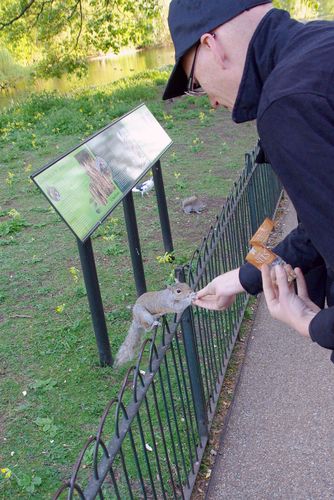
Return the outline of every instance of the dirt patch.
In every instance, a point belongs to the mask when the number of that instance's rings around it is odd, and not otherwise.
[[[205,203],[206,207],[200,214],[193,213],[189,214],[184,213],[181,206],[182,198],[174,200],[172,204],[170,204],[170,209],[174,211],[175,215],[173,227],[173,234],[177,240],[182,239],[199,245],[203,238],[209,231],[211,224],[214,224],[215,218],[220,213],[226,199],[223,197],[219,198],[202,196],[199,199]]]

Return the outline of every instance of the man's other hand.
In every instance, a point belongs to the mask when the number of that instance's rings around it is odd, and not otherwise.
[[[309,336],[309,325],[314,316],[320,311],[320,308],[310,300],[302,271],[298,268],[293,269],[296,274],[297,294],[295,291],[294,283],[289,283],[287,274],[283,267],[279,265],[275,266],[271,271],[267,265],[263,265],[261,270],[263,285],[263,290],[269,311],[272,317],[285,323],[305,336]]]

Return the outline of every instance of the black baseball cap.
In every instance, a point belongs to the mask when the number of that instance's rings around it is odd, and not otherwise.
[[[211,31],[235,17],[244,11],[262,4],[270,3],[273,0],[172,0],[170,6],[168,20],[171,34],[175,49],[175,59],[176,63],[169,79],[163,95],[164,100],[184,94],[187,84],[187,76],[183,69],[181,61],[183,55],[198,42],[203,34]]]

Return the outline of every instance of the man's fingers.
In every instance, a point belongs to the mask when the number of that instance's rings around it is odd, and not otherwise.
[[[276,276],[275,267],[271,267],[269,268],[270,272],[270,277],[273,284],[276,284]]]
[[[205,298],[197,298],[194,302],[193,300],[193,305],[203,308],[209,309],[212,310],[220,310],[219,306],[217,302],[217,297],[214,295],[206,295]]]
[[[309,298],[308,293],[306,282],[303,274],[300,268],[295,268],[294,271],[296,275],[296,279],[297,285],[298,296],[304,299]]]
[[[283,266],[281,265],[277,265],[276,267],[275,265],[276,276],[276,280],[279,291],[279,295],[285,294],[283,295],[289,294],[290,290],[290,286],[288,282],[288,279],[287,274]]]
[[[214,291],[212,286],[210,282],[209,284],[197,292],[197,299],[199,299],[207,295],[214,295]]]
[[[271,276],[271,272],[268,266],[269,265],[264,265],[261,267],[263,290],[268,306],[270,302],[272,302],[276,300],[276,295],[274,286],[272,280]]]

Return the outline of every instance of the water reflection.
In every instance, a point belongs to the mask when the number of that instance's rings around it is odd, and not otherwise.
[[[166,48],[145,50],[112,58],[103,58],[99,60],[90,60],[87,75],[84,79],[70,78],[65,75],[59,79],[54,79],[47,81],[37,81],[36,86],[37,90],[52,90],[56,89],[65,92],[74,88],[111,83],[121,78],[129,76],[147,69],[157,68],[168,64],[172,64],[174,60],[174,52],[172,47]]]
[[[56,78],[48,80],[37,80],[33,88],[34,91],[51,90],[57,90],[60,92],[67,92],[76,88],[107,84],[128,76],[130,76],[147,69],[159,68],[168,64],[174,64],[174,51],[172,47],[164,47],[128,53],[112,58],[104,58],[89,61],[88,66],[88,73],[83,79],[79,79],[72,76],[64,75],[60,78]],[[16,90],[11,90],[5,93],[0,94],[0,107],[8,106],[13,100],[23,96],[32,90],[30,85],[28,87],[26,82],[22,82],[18,85]]]

